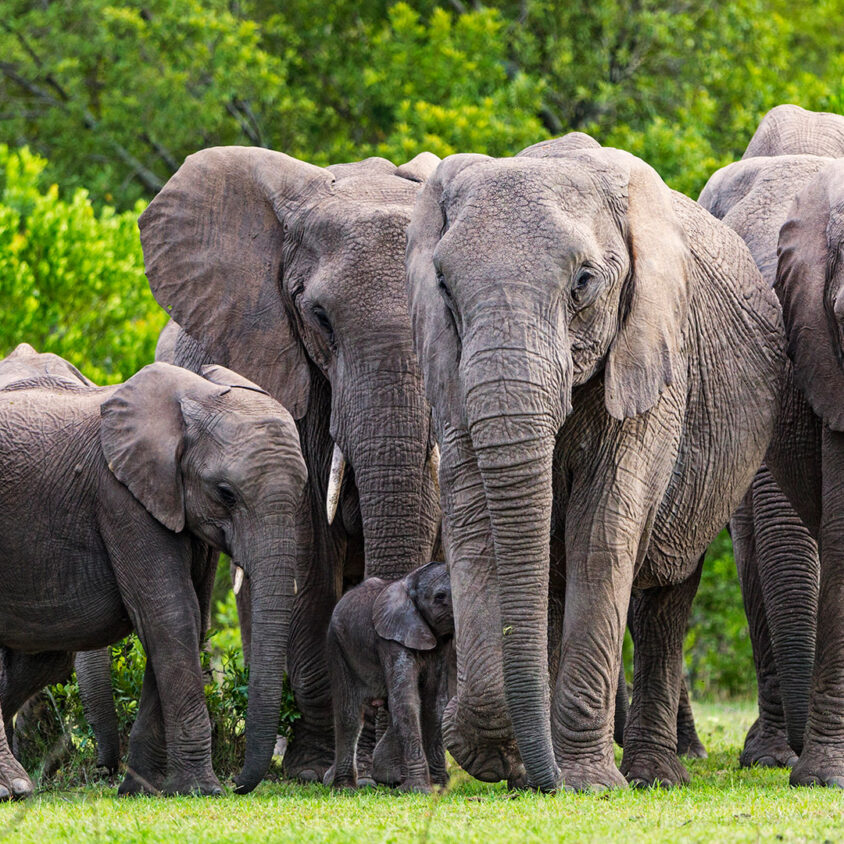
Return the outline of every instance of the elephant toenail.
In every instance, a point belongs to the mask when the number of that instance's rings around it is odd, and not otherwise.
[[[22,778],[16,778],[11,781],[12,790],[15,795],[20,795],[28,793],[31,788],[29,781]]]
[[[0,801],[8,800],[11,796],[10,792],[4,787],[4,786],[0,785]]]

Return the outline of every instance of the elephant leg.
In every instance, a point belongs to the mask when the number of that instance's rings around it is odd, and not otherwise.
[[[397,734],[390,721],[389,711],[384,707],[379,707],[376,718],[376,726],[386,723],[386,728],[379,739],[373,753],[373,775],[376,783],[391,786],[398,786],[402,779],[402,753]]]
[[[7,720],[3,728],[2,747],[0,751],[0,799],[8,799],[10,794],[16,799],[25,797],[32,793],[32,783],[17,762],[13,765],[5,758],[6,751],[13,760],[9,739],[10,725],[17,711],[35,694],[47,686],[66,680],[72,671],[73,655],[68,652],[46,652],[31,654],[6,649],[3,653],[3,665],[0,674],[0,708]],[[66,752],[67,746],[63,744],[51,750],[49,756],[53,759],[60,757]],[[24,786],[18,780],[21,772],[28,785]],[[46,759],[43,764],[44,768],[50,767],[51,759]]]
[[[629,708],[629,699],[627,683],[625,675],[623,660],[619,659],[619,667],[618,682],[615,699],[613,737],[616,744],[623,748],[624,736],[624,732],[628,716]]]
[[[333,764],[325,776],[324,784],[340,788],[358,788],[356,753],[364,719],[364,709],[366,701],[357,681],[340,655],[340,648],[335,644],[332,650],[336,657],[332,658],[330,669],[333,691],[332,705],[334,722],[335,752]],[[329,631],[329,637],[333,636],[333,631]]]
[[[422,700],[421,721],[424,749],[428,764],[430,779],[433,785],[444,787],[448,784],[448,775],[441,729],[442,714],[447,700],[448,668],[444,663],[439,671],[429,669],[422,690]]]
[[[30,796],[34,790],[33,784],[27,773],[13,755],[7,739],[2,704],[0,704],[0,802],[12,799],[23,799]]]
[[[376,724],[378,711],[370,707],[366,707],[364,714],[363,724],[357,745],[357,756],[358,786],[360,787],[376,785],[373,768],[373,761],[374,751],[377,744],[377,731]]]
[[[624,748],[621,770],[632,785],[644,787],[655,785],[666,787],[687,783],[690,776],[677,755],[677,716],[683,666],[683,642],[692,602],[698,586],[702,567],[702,558],[692,575],[685,581],[677,585],[635,590],[631,602],[631,631],[634,643],[634,673],[633,696],[624,737]]]
[[[677,756],[686,756],[690,758],[707,758],[708,754],[697,733],[687,686],[684,677],[681,676],[677,718]]]
[[[112,774],[117,770],[120,759],[120,740],[111,682],[111,660],[109,648],[83,652],[76,654],[75,666],[79,691],[85,717],[95,733],[98,754],[97,765]]]
[[[130,733],[126,775],[118,790],[118,794],[122,796],[142,794],[160,794],[163,787],[167,772],[167,746],[162,709],[155,676],[151,663],[147,660],[137,717]]]
[[[753,481],[753,507],[759,582],[764,603],[767,625],[784,716],[786,745],[792,752],[785,758],[785,764],[792,765],[801,751],[808,712],[812,667],[814,663],[820,572],[817,544],[764,464]]]
[[[734,514],[730,524],[735,558],[748,622],[758,689],[758,717],[747,733],[739,764],[744,767],[755,765],[766,767],[791,766],[797,759],[786,738],[785,719],[765,605],[759,574],[759,549],[757,543],[758,527],[751,488]]]
[[[399,788],[404,791],[431,792],[430,772],[424,749],[419,676],[415,655],[398,646],[384,659],[384,665],[388,691],[388,704],[392,725],[398,736],[403,758],[403,776]]]
[[[820,583],[815,660],[808,718],[803,749],[791,772],[790,781],[792,785],[824,785],[844,788],[844,646],[844,523],[844,434],[832,431],[825,426],[822,435],[822,511],[820,531]]]

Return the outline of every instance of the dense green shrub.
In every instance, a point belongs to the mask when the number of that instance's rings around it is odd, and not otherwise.
[[[12,151],[0,144],[0,302],[0,355],[7,355],[19,342],[28,342],[41,352],[52,352],[68,359],[96,383],[121,382],[153,359],[156,339],[167,318],[153,298],[145,277],[136,220],[144,205],[120,214],[106,206],[96,211],[81,187],[65,198],[45,180],[46,161],[24,148]]]

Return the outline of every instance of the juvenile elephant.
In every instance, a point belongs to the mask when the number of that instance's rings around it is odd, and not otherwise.
[[[437,462],[430,413],[412,344],[404,271],[405,231],[418,189],[439,159],[427,152],[399,167],[381,158],[321,168],[266,149],[231,147],[204,150],[189,157],[139,219],[148,279],[158,301],[184,329],[171,325],[162,337],[159,353],[190,369],[211,361],[230,367],[254,380],[287,407],[296,419],[309,476],[302,530],[307,539],[299,551],[287,668],[301,716],[284,759],[285,774],[305,780],[321,780],[333,759],[333,721],[324,648],[330,614],[343,589],[360,581],[365,574],[393,581],[434,556],[440,515],[431,467]]]
[[[269,764],[275,740],[282,686],[278,665],[285,648],[292,565],[296,549],[296,517],[307,476],[293,419],[258,386],[221,367],[208,367],[202,376],[159,362],[146,367],[122,385],[96,388],[60,377],[41,376],[0,389],[0,533],[5,586],[0,597],[0,706],[7,719],[37,690],[70,672],[73,651],[105,647],[135,629],[149,655],[138,716],[131,735],[127,773],[119,792],[221,793],[210,763],[211,736],[198,651],[207,625],[217,550],[227,551],[252,579],[253,641],[245,765],[237,780],[238,790],[247,792],[259,782]],[[31,793],[32,784],[9,750],[4,731],[0,731],[0,795],[21,797]],[[36,356],[25,344],[12,353],[17,359]]]
[[[669,189],[645,162],[619,150],[574,148],[563,140],[510,160],[460,154],[443,160],[419,196],[408,232],[408,284],[414,332],[441,449],[440,480],[444,513],[443,538],[454,596],[458,688],[443,717],[446,746],[461,765],[483,780],[510,776],[520,756],[530,785],[545,790],[627,785],[613,762],[611,714],[630,590],[636,588],[634,696],[624,738],[623,772],[633,783],[679,784],[689,777],[676,754],[676,722],[683,638],[703,552],[746,491],[769,443],[780,389],[784,340],[780,310],[741,239],[691,200]],[[547,665],[557,666],[549,690]]]
[[[430,791],[432,783],[446,785],[447,777],[440,725],[446,698],[454,622],[448,573],[444,563],[432,562],[416,569],[402,579],[391,583],[372,577],[345,594],[334,609],[327,636],[327,654],[332,686],[335,730],[334,786],[357,788],[356,750],[366,708],[387,705],[393,736],[401,755],[399,787],[403,790]],[[379,780],[378,761],[380,744],[375,753],[376,776]]]

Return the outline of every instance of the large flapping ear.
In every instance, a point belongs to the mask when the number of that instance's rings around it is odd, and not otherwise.
[[[599,142],[586,133],[580,132],[570,132],[565,135],[536,143],[520,151],[515,157],[546,158],[564,157],[573,150],[584,149],[596,149],[601,147]]]
[[[396,641],[413,650],[430,650],[436,647],[436,638],[410,597],[405,580],[399,580],[389,585],[378,595],[373,606],[372,616],[375,629],[379,636],[385,639]]]
[[[161,306],[205,349],[212,358],[245,374],[270,392],[298,419],[307,411],[310,383],[309,365],[287,313],[281,291],[286,217],[306,196],[320,190],[329,191],[334,178],[327,171],[271,150],[235,146],[205,149],[189,157],[139,218],[146,271],[154,295]]]
[[[459,387],[460,344],[453,318],[438,288],[437,276],[433,261],[433,253],[445,229],[446,220],[442,205],[443,192],[449,181],[464,169],[480,161],[488,160],[487,156],[472,154],[452,155],[442,161],[418,194],[407,233],[406,263],[409,306],[416,352],[421,364],[428,399],[438,419],[460,428],[462,402]]]
[[[16,384],[33,383],[47,379],[52,382],[60,382],[75,386],[96,386],[93,382],[81,373],[74,365],[57,355],[50,353],[38,353],[29,343],[21,343],[5,358],[0,361],[0,390]]]
[[[245,389],[260,393],[264,395],[269,395],[269,393],[261,387],[228,368],[215,364],[206,365],[201,368],[201,375],[207,380],[217,385]]]
[[[617,150],[603,149],[595,153],[597,157],[610,159],[628,172],[628,192],[626,226],[630,264],[630,271],[619,315],[619,328],[609,350],[605,370],[605,406],[612,417],[622,419],[644,413],[655,405],[664,389],[677,381],[685,364],[682,348],[689,307],[692,270],[692,257],[686,234],[673,208],[671,192],[653,168],[631,154]]]
[[[844,156],[844,116],[832,113],[810,111],[794,104],[782,104],[769,110],[761,121],[741,158],[808,154],[835,158]]]
[[[203,383],[197,375],[163,362],[147,365],[117,389],[101,406],[100,442],[109,468],[154,518],[173,531],[180,532],[185,524],[183,487],[179,463],[183,447],[184,425],[180,401],[184,395]],[[221,394],[228,388],[216,388]]]
[[[408,180],[418,182],[425,182],[435,171],[441,160],[440,158],[431,152],[423,151],[407,162],[399,166],[395,171],[395,175]]]
[[[831,237],[830,217],[832,206],[844,204],[844,159],[828,164],[796,197],[779,234],[776,291],[782,304],[789,356],[793,360],[795,380],[814,410],[833,430],[844,431],[844,369],[842,365],[841,331],[833,309],[837,292],[831,286],[840,256],[841,243]]]

